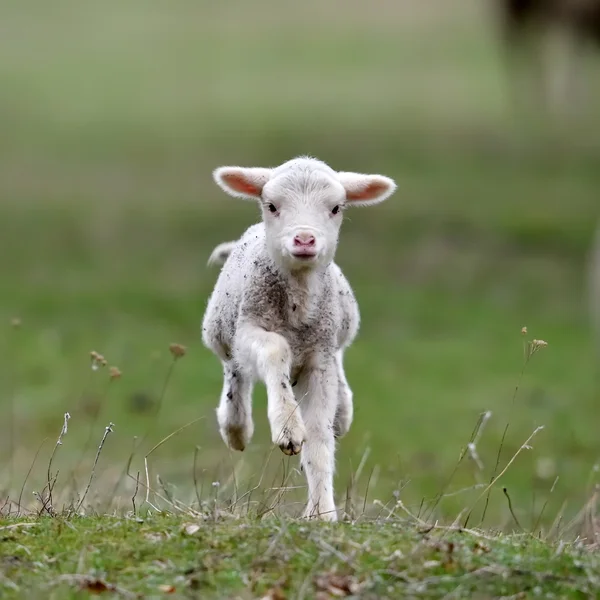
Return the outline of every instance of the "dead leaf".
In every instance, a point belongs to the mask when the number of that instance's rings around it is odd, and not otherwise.
[[[200,526],[194,523],[190,523],[192,524],[185,524],[183,527],[183,531],[188,535],[193,535],[199,531],[200,530]]]
[[[71,584],[75,584],[82,590],[87,591],[91,594],[99,595],[106,592],[115,593],[123,597],[130,598],[134,598],[137,596],[129,591],[110,583],[104,581],[98,578],[91,577],[87,575],[73,574],[63,574],[56,579],[56,583],[65,582]]]
[[[169,594],[175,593],[176,589],[175,587],[176,586],[163,584],[158,586],[159,590],[164,593]]]
[[[268,591],[260,600],[286,600],[286,597],[283,591],[280,587],[274,587]]]
[[[478,554],[489,553],[490,551],[489,547],[485,546],[485,545],[478,541],[474,543],[473,549],[473,553]]]
[[[322,592],[326,592],[331,596],[338,597],[342,597],[356,594],[360,590],[361,586],[355,578],[351,576],[332,573],[317,576],[315,579],[315,584],[318,590]]]
[[[109,591],[114,591],[114,586],[112,586],[99,579],[89,579],[81,582],[81,587],[87,591],[93,594],[100,594]]]

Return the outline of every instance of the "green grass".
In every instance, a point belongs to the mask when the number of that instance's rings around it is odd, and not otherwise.
[[[338,447],[336,489],[340,506],[350,485],[358,507],[389,499],[396,489],[414,513],[444,492],[433,516],[450,521],[475,499],[491,475],[506,422],[510,421],[500,463],[501,469],[536,427],[546,426],[493,489],[485,523],[505,530],[516,527],[501,487],[508,488],[516,518],[526,530],[549,526],[561,511],[571,519],[591,495],[599,461],[597,366],[587,312],[585,262],[598,214],[600,166],[594,138],[600,118],[593,110],[569,123],[520,120],[511,115],[502,68],[485,13],[466,0],[433,10],[411,2],[376,5],[309,2],[284,7],[269,0],[251,6],[244,2],[104,3],[11,1],[4,7],[0,40],[0,320],[0,382],[2,485],[12,513],[24,482],[23,503],[35,514],[41,507],[33,493],[45,490],[48,461],[67,410],[72,419],[54,460],[56,510],[82,494],[105,426],[116,424],[104,447],[84,509],[119,510],[129,506],[138,470],[145,481],[144,455],[167,435],[192,422],[154,451],[148,461],[151,484],[190,505],[195,501],[194,476],[210,497],[212,482],[269,491],[283,481],[292,488],[304,485],[296,459],[284,459],[270,445],[263,388],[255,392],[256,437],[243,456],[228,454],[217,432],[214,413],[221,386],[219,362],[200,343],[200,321],[217,273],[204,265],[215,244],[238,236],[259,217],[254,205],[226,198],[211,180],[211,169],[222,164],[271,165],[308,152],[339,169],[386,173],[398,180],[399,192],[381,207],[353,211],[344,225],[337,259],[355,289],[363,315],[360,336],[347,355],[347,374],[355,395],[355,423]],[[476,446],[484,469],[466,457],[447,487],[446,483],[481,413],[493,412]],[[527,366],[513,406],[512,396],[523,362],[521,326],[550,345]],[[99,351],[124,374],[110,385],[106,370],[90,371],[89,351]],[[284,498],[289,513],[298,514],[306,489],[289,489]],[[171,342],[186,344],[189,353],[171,369]],[[135,436],[140,440],[152,428],[131,459],[130,477],[124,474]],[[478,525],[484,502],[478,502],[473,519]],[[25,479],[36,452],[46,437],[30,475]],[[592,79],[591,98],[598,98],[598,87]],[[13,317],[21,318],[21,328],[9,326]]]
[[[68,520],[58,519],[1,523],[0,562],[3,574],[0,584],[3,598],[76,598],[101,593],[115,597],[138,597],[267,598],[272,599],[353,597],[370,598],[466,598],[528,598],[532,597],[583,598],[595,597],[600,569],[597,554],[575,543],[557,545],[526,536],[485,535],[474,531],[429,530],[394,519],[360,524],[328,526],[276,520],[204,520],[157,516],[146,520],[105,517]]]

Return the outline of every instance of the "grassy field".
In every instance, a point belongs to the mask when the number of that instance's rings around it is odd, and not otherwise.
[[[224,523],[188,521],[163,517],[148,521],[103,518],[11,523],[3,526],[0,559],[5,579],[3,598],[78,598],[101,594],[118,598],[152,597],[265,599],[282,600],[289,598],[475,598],[594,598],[600,573],[598,557],[579,545],[553,546],[527,536],[486,536],[479,533],[423,529],[396,519],[352,525],[320,526],[274,520],[266,522],[229,521]]]
[[[145,482],[144,456],[165,437],[178,431],[148,456],[148,481],[167,500],[148,499],[166,510],[176,500],[189,507],[216,494],[224,502],[255,487],[285,513],[298,514],[306,492],[296,461],[274,452],[269,442],[264,390],[255,393],[256,437],[243,456],[228,454],[217,432],[214,413],[221,386],[219,362],[200,343],[200,318],[218,272],[204,265],[215,243],[237,237],[259,217],[253,204],[227,199],[211,180],[211,170],[222,164],[276,165],[298,154],[311,153],[339,169],[384,173],[397,179],[399,192],[381,207],[353,211],[344,225],[337,259],[354,287],[364,318],[360,336],[347,355],[347,373],[355,395],[355,423],[339,446],[336,486],[341,507],[349,489],[356,511],[378,512],[377,503],[400,497],[413,514],[450,521],[475,502],[472,525],[480,522],[485,499],[477,501],[494,468],[504,428],[509,420],[499,471],[537,427],[544,426],[492,490],[485,524],[502,529],[547,530],[559,515],[571,520],[592,495],[599,461],[597,366],[587,312],[585,261],[599,212],[600,156],[595,135],[600,119],[591,109],[568,124],[513,116],[489,13],[476,1],[458,0],[430,7],[418,2],[273,3],[143,2],[20,2],[10,0],[3,9],[0,40],[0,323],[0,377],[2,482],[13,515],[20,497],[25,513],[47,512],[43,500],[51,452],[55,510],[82,497],[104,429],[112,422],[82,509],[129,511],[138,471]],[[481,414],[492,411],[471,453],[454,470]],[[523,343],[536,337],[549,343],[523,369]],[[92,371],[89,351],[101,352],[110,364]],[[168,349],[171,342],[186,345],[187,355],[175,362]],[[61,445],[55,446],[67,411],[71,417]],[[118,366],[123,377],[110,379],[107,366]],[[38,526],[51,535],[52,523]]]

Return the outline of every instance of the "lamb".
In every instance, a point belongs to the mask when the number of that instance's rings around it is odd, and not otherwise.
[[[202,341],[222,362],[224,381],[217,416],[221,436],[230,449],[243,451],[253,436],[252,389],[258,379],[266,385],[272,441],[287,455],[301,454],[301,465],[308,482],[308,501],[303,517],[337,521],[333,487],[335,439],[348,433],[353,417],[353,395],[344,374],[343,355],[358,333],[360,319],[358,305],[350,285],[334,261],[344,211],[353,206],[370,206],[384,201],[394,193],[397,184],[389,177],[348,172],[337,172],[316,158],[300,156],[274,168],[219,167],[212,173],[215,181],[228,195],[259,201],[263,222],[250,226],[238,240],[221,244],[213,251],[209,262],[223,264],[203,318]]]

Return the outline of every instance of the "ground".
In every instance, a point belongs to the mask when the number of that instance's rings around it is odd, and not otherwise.
[[[236,238],[260,217],[255,205],[226,197],[211,180],[212,169],[224,164],[276,165],[298,154],[313,154],[338,169],[385,173],[398,181],[398,192],[383,205],[353,211],[344,222],[337,259],[354,288],[361,307],[362,331],[347,355],[347,375],[355,396],[355,422],[337,449],[336,493],[339,507],[351,496],[356,518],[399,496],[412,513],[449,523],[475,505],[468,526],[547,533],[557,519],[569,522],[592,496],[598,479],[597,364],[588,312],[586,260],[598,216],[597,81],[590,79],[591,102],[568,122],[513,115],[489,12],[479,2],[464,0],[432,9],[418,2],[325,4],[312,0],[283,8],[269,0],[248,4],[239,0],[208,6],[183,0],[163,6],[113,0],[95,5],[64,0],[53,5],[12,2],[3,10],[0,61],[2,79],[0,157],[0,376],[2,479],[6,514],[47,515],[79,502],[90,483],[80,511],[119,513],[129,509],[137,481],[142,499],[146,480],[154,491],[192,507],[217,493],[222,501],[257,486],[250,508],[275,495],[280,519],[300,514],[306,491],[297,460],[273,451],[267,425],[264,389],[256,388],[254,441],[242,455],[227,452],[217,432],[215,412],[221,385],[219,361],[201,345],[199,324],[218,271],[204,265],[216,243]],[[543,426],[489,492],[480,497],[494,470],[507,423],[497,474],[538,427]],[[549,342],[524,368],[524,347],[535,338]],[[490,415],[467,454],[463,452],[482,414]],[[107,366],[92,370],[91,350],[106,356]],[[176,360],[168,349],[173,342],[186,346],[186,355]],[[164,510],[170,504],[151,495],[148,500]],[[95,467],[98,444],[112,422]],[[56,445],[67,411],[68,431]],[[110,366],[119,367],[121,378],[109,378]],[[52,506],[47,504],[48,479],[53,487]],[[55,527],[54,521],[43,521],[38,530]]]
[[[0,527],[3,598],[38,597],[34,594],[42,592],[46,598],[72,598],[98,594],[127,598],[145,597],[260,598],[268,599],[357,597],[364,598],[593,598],[600,573],[599,557],[580,546],[552,544],[527,535],[517,536],[486,535],[476,531],[453,531],[418,527],[397,519],[384,519],[379,522],[327,525],[272,520],[263,521],[197,519],[159,516],[146,520],[138,518],[54,519],[14,522]]]

